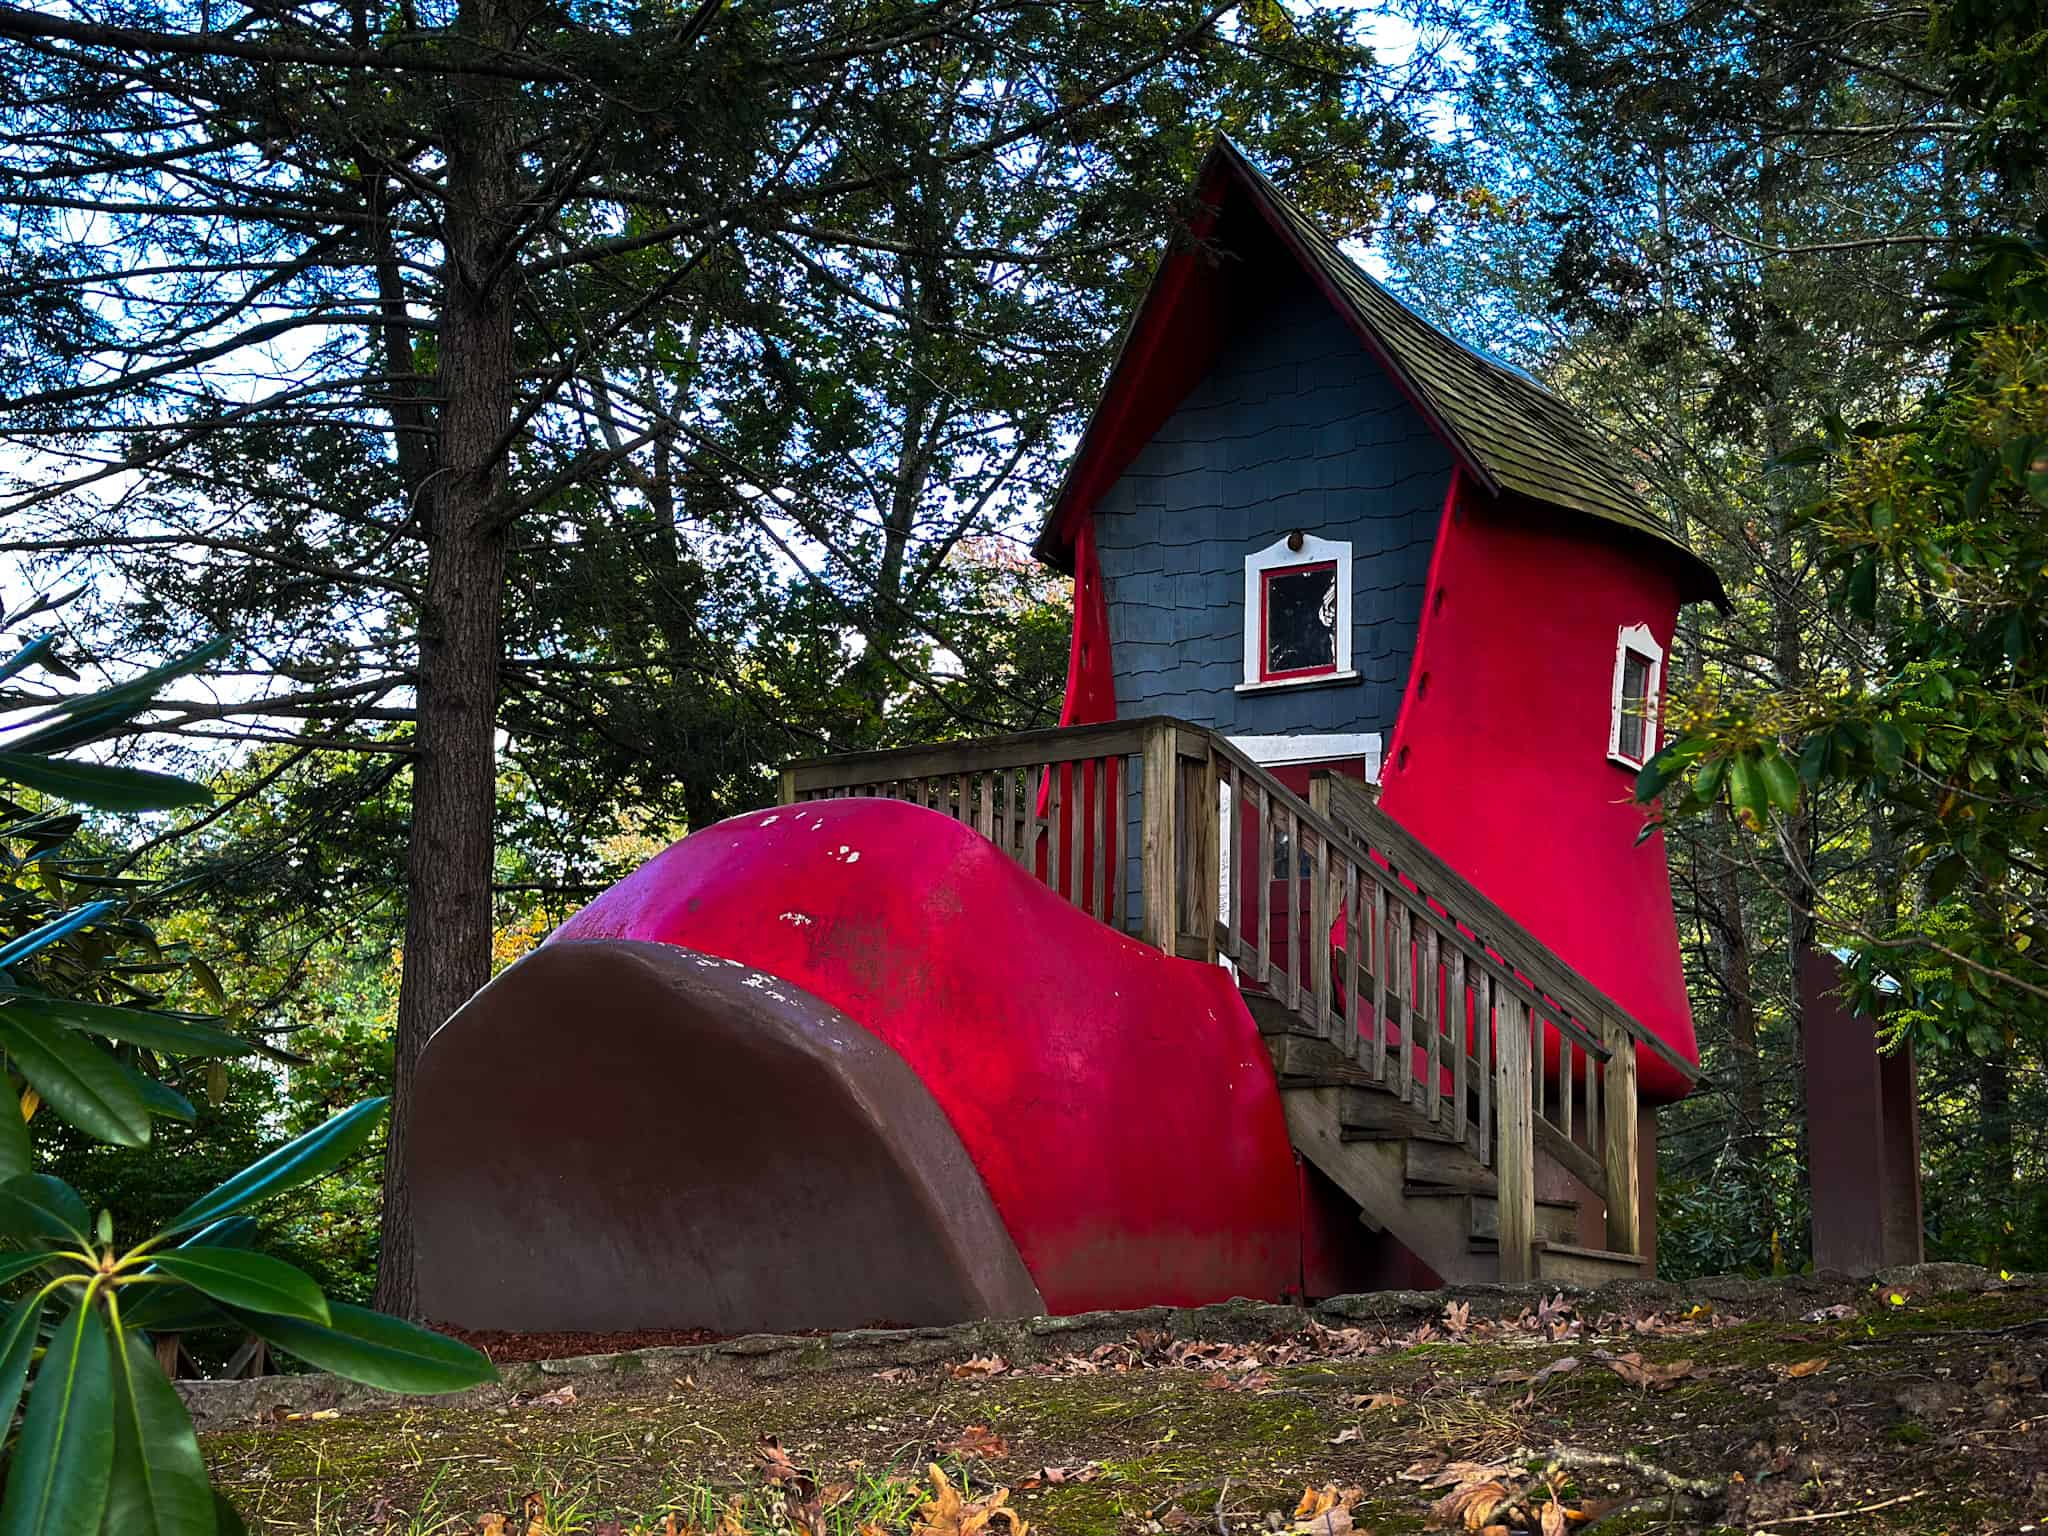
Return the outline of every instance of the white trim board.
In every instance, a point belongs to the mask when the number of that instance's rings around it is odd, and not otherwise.
[[[1365,760],[1368,781],[1378,782],[1382,750],[1382,735],[1378,732],[1345,733],[1253,734],[1226,736],[1227,741],[1264,768],[1360,757]]]
[[[1607,753],[1609,760],[1625,767],[1639,769],[1658,753],[1663,662],[1666,655],[1645,623],[1620,628],[1617,635],[1611,690],[1610,732]],[[1643,737],[1644,755],[1640,761],[1621,752],[1621,734],[1623,719],[1623,683],[1626,660],[1631,651],[1648,662],[1644,699]]]

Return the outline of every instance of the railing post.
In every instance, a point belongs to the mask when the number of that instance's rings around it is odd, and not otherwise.
[[[1607,1186],[1607,1246],[1610,1251],[1632,1255],[1641,1253],[1641,1224],[1638,1149],[1637,1061],[1635,1044],[1623,1026],[1612,1020],[1603,1020],[1603,1039],[1611,1054],[1605,1065],[1602,1154]]]
[[[783,768],[780,773],[780,804],[788,805],[796,803],[796,774],[792,768]]]
[[[1524,1282],[1534,1278],[1535,1199],[1531,1032],[1528,1012],[1520,997],[1497,993],[1500,1016],[1494,1044],[1498,1069],[1496,1100],[1499,1114],[1496,1162],[1499,1240],[1499,1278],[1502,1283]]]
[[[1195,940],[1191,949],[1174,951],[1213,965],[1217,958],[1216,928],[1220,878],[1217,776],[1214,756],[1205,738],[1197,737],[1199,756],[1180,760],[1178,779],[1182,800],[1176,812],[1185,855],[1179,875],[1187,906],[1188,936]]]
[[[1174,953],[1179,914],[1178,870],[1179,838],[1177,811],[1179,779],[1178,732],[1169,720],[1148,725],[1144,739],[1142,829],[1143,934],[1146,942],[1170,955]]]

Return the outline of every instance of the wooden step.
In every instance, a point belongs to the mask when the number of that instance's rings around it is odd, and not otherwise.
[[[1645,1257],[1540,1240],[1535,1244],[1537,1274],[1540,1279],[1592,1286],[1613,1280],[1642,1278],[1647,1272],[1648,1261]]]
[[[1407,1185],[1403,1193],[1410,1199],[1461,1198],[1468,1202],[1470,1240],[1475,1251],[1496,1253],[1499,1234],[1498,1201],[1490,1196],[1476,1195],[1425,1185]],[[1536,1205],[1535,1231],[1539,1241],[1569,1244],[1578,1237],[1579,1204],[1575,1202],[1539,1200]]]
[[[1370,1141],[1427,1142],[1459,1151],[1447,1127],[1432,1126],[1426,1118],[1381,1092],[1367,1088],[1345,1092],[1340,1108],[1342,1139],[1348,1141]]]
[[[1418,1137],[1410,1142],[1406,1150],[1406,1177],[1412,1183],[1450,1186],[1474,1193],[1493,1194],[1497,1189],[1495,1170],[1480,1162],[1473,1152],[1451,1140]]]

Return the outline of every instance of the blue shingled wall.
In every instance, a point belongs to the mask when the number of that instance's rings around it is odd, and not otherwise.
[[[1319,294],[1299,277],[1267,286],[1267,301],[1243,315],[1216,363],[1097,505],[1096,533],[1107,600],[1118,717],[1172,714],[1234,734],[1392,730],[1413,653],[1430,553],[1451,470],[1450,454]],[[1353,664],[1359,681],[1242,695],[1243,560],[1295,528],[1353,545]]]

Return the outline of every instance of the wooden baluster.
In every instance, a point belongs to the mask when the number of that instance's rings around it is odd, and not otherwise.
[[[1109,867],[1107,841],[1108,760],[1092,759],[1088,762],[1089,789],[1091,860],[1089,888],[1091,914],[1107,924],[1111,919],[1111,905],[1108,898]]]
[[[1071,808],[1065,812],[1066,834],[1063,841],[1062,892],[1071,904],[1085,909],[1085,894],[1082,887],[1086,817],[1082,765],[1079,761],[1062,764],[1061,791],[1063,805]]]
[[[1493,1146],[1493,1084],[1495,1075],[1494,1042],[1494,982],[1490,971],[1481,970],[1476,991],[1479,1159],[1483,1165],[1491,1165]]]
[[[1535,1119],[1543,1119],[1546,1114],[1546,1063],[1547,1047],[1546,1028],[1540,1009],[1530,1009],[1529,1013],[1533,1034],[1532,1087],[1532,1112]],[[1540,1006],[1541,996],[1539,991],[1538,1000]]]
[[[1394,1051],[1393,1093],[1404,1106],[1409,1102],[1413,1069],[1414,1025],[1414,964],[1411,928],[1412,917],[1406,902],[1397,900],[1394,918],[1394,954],[1392,963],[1395,968],[1396,996],[1401,1013],[1399,1042]]]
[[[1337,1039],[1332,1018],[1330,934],[1334,919],[1329,898],[1329,850],[1326,839],[1319,834],[1311,834],[1310,928],[1303,945],[1310,970],[1310,987],[1316,1031],[1322,1037],[1335,1043]]]
[[[1641,1253],[1641,1225],[1638,1150],[1637,1065],[1634,1042],[1618,1022],[1604,1021],[1603,1040],[1611,1053],[1606,1069],[1606,1102],[1604,1106],[1603,1164],[1607,1185],[1607,1246],[1610,1251],[1629,1254]]]
[[[1591,1052],[1587,1052],[1584,1104],[1585,1112],[1585,1145],[1595,1155],[1602,1155],[1601,1122],[1600,1118],[1602,1086],[1600,1079],[1601,1063]]]
[[[1050,787],[1047,798],[1046,835],[1047,856],[1045,882],[1051,889],[1062,894],[1061,883],[1064,867],[1064,839],[1063,834],[1061,764],[1047,765],[1047,781]]]
[[[1233,759],[1228,764],[1228,798],[1226,835],[1228,882],[1226,909],[1223,918],[1225,953],[1242,968],[1243,945],[1241,912],[1247,889],[1242,861],[1242,822],[1244,810],[1240,770]]]
[[[1345,1028],[1339,1042],[1347,1056],[1358,1059],[1362,1054],[1362,1037],[1359,1032],[1358,1021],[1363,1011],[1359,985],[1361,964],[1360,947],[1366,941],[1367,927],[1361,922],[1359,869],[1355,863],[1348,857],[1343,859],[1344,879],[1344,906],[1346,929],[1343,1021]]]
[[[1440,1121],[1442,1107],[1442,1047],[1444,1004],[1442,986],[1439,930],[1432,922],[1427,929],[1424,968],[1424,1034],[1427,1041],[1427,1116],[1432,1125]]]
[[[1531,1039],[1532,1015],[1518,996],[1508,993],[1501,997],[1501,1025],[1496,1042],[1498,1057],[1497,1083],[1500,1118],[1496,1164],[1499,1241],[1499,1278],[1502,1283],[1520,1283],[1534,1278],[1535,1203]]]
[[[986,772],[975,776],[977,803],[976,827],[982,838],[991,841],[995,841],[994,807],[995,787],[998,773]]]
[[[1573,1069],[1576,1055],[1576,1047],[1571,1037],[1560,1030],[1560,1065],[1557,1124],[1566,1140],[1571,1140],[1573,1126],[1575,1086]]]
[[[1286,859],[1285,868],[1287,957],[1285,999],[1287,1006],[1299,1015],[1302,1005],[1301,975],[1304,944],[1299,868],[1301,847],[1299,818],[1290,805],[1286,810]]]
[[[1452,1130],[1460,1145],[1464,1144],[1468,1123],[1468,1057],[1470,1046],[1468,1005],[1466,993],[1466,958],[1462,948],[1454,947],[1451,954],[1449,991],[1448,1028],[1452,1056],[1453,1096]]]
[[[1387,1004],[1390,952],[1386,887],[1375,874],[1373,880],[1372,911],[1374,1045],[1373,1050],[1373,1078],[1378,1083],[1386,1083],[1388,1042]]]
[[[1249,861],[1252,877],[1251,892],[1256,912],[1256,980],[1270,987],[1272,974],[1271,921],[1271,871],[1274,842],[1274,831],[1270,817],[1270,796],[1262,783],[1256,786],[1256,843],[1253,859]]]
[[[1149,727],[1145,736],[1142,823],[1143,918],[1146,941],[1169,955],[1174,953],[1180,904],[1178,891],[1180,838],[1178,826],[1178,732],[1170,723],[1156,723]]]
[[[1206,748],[1196,760],[1182,762],[1182,804],[1179,812],[1186,855],[1181,881],[1187,912],[1187,932],[1194,940],[1191,957],[1213,964],[1217,956],[1216,926],[1219,874],[1216,759],[1214,753]]]

